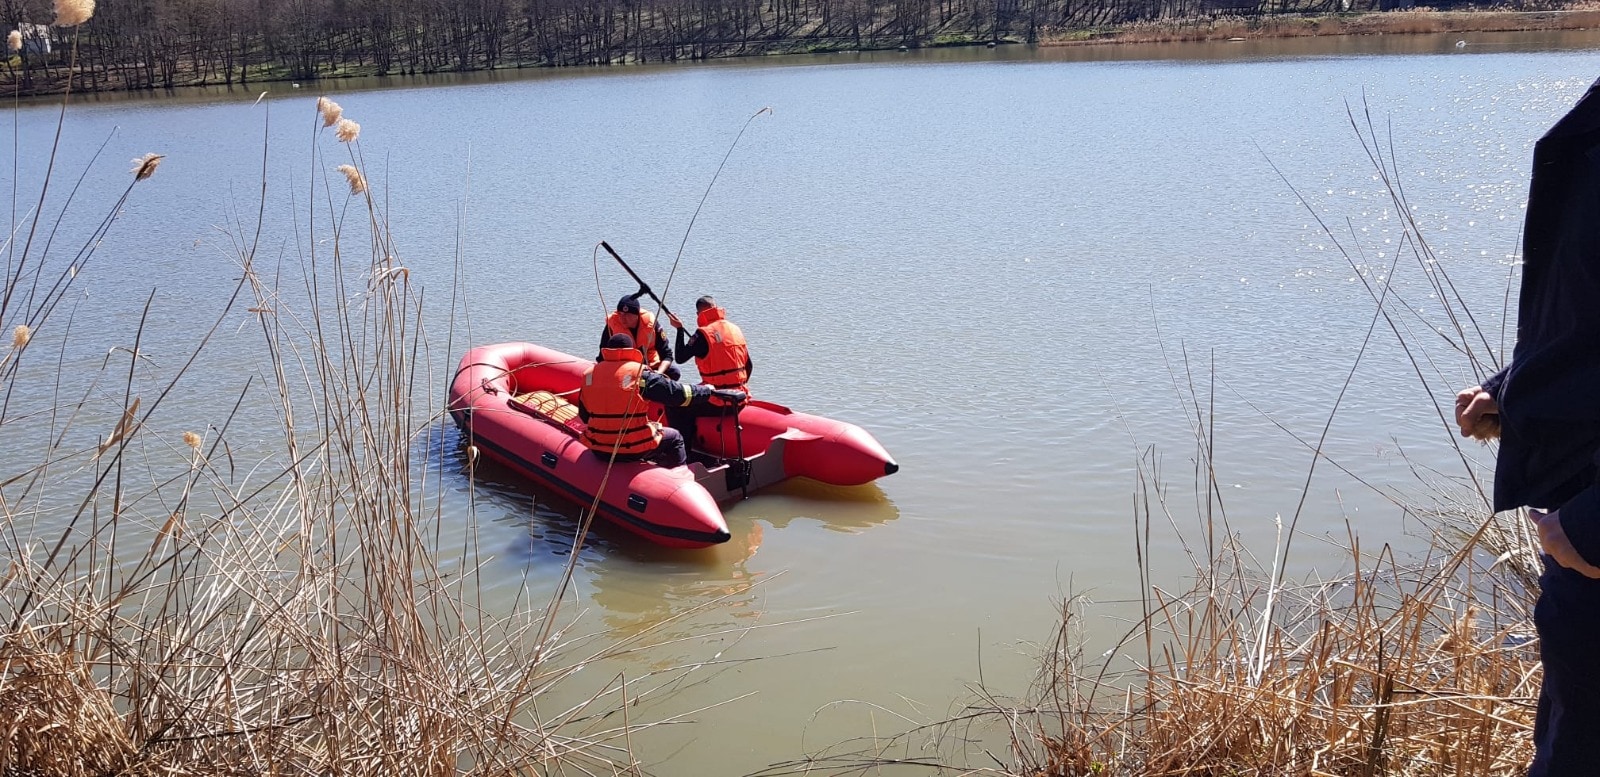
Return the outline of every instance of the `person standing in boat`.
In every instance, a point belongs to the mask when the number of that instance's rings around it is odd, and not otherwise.
[[[642,292],[622,297],[617,304],[614,312],[607,316],[601,339],[602,349],[610,337],[619,334],[627,334],[641,351],[646,366],[675,380],[682,375],[673,363],[673,351],[661,326],[652,313],[642,309],[639,297]]]
[[[605,341],[598,361],[585,372],[578,396],[578,413],[586,428],[580,439],[597,456],[618,461],[648,460],[666,467],[682,466],[688,461],[684,437],[675,429],[652,422],[648,417],[648,403],[655,402],[669,407],[688,408],[737,405],[746,399],[744,392],[681,383],[645,366],[642,355],[628,334],[613,334]]]
[[[747,384],[753,369],[745,338],[740,328],[727,319],[725,310],[717,305],[713,297],[706,295],[696,301],[698,330],[691,335],[687,334],[681,320],[669,313],[669,321],[677,331],[676,360],[680,364],[694,358],[703,383],[721,389],[729,389],[748,392]]]
[[[1544,568],[1534,616],[1543,674],[1533,734],[1535,756],[1528,777],[1572,777],[1595,774],[1600,762],[1600,650],[1600,464],[1600,312],[1594,304],[1600,299],[1600,198],[1600,85],[1597,81],[1573,109],[1536,143],[1523,235],[1523,273],[1517,319],[1517,340],[1509,366],[1480,384],[1457,393],[1454,416],[1463,437],[1500,440],[1493,487],[1494,511],[1525,508],[1536,532]]]

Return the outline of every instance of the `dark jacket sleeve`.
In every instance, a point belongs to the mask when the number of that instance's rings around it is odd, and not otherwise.
[[[679,329],[676,337],[677,343],[675,351],[675,362],[684,364],[693,358],[704,358],[709,352],[708,343],[702,332],[697,330],[692,336],[687,334],[685,330]]]
[[[1495,399],[1497,403],[1500,401],[1500,391],[1506,376],[1507,369],[1501,370],[1483,381],[1481,385],[1482,389]]]
[[[647,369],[642,372],[643,385],[641,392],[646,399],[669,407],[680,407],[690,405],[694,398],[693,387],[670,378],[652,370]]]
[[[683,407],[688,406],[701,407],[711,405],[713,393],[717,390],[709,386],[700,384],[691,384],[674,380],[652,370],[647,369],[642,372],[643,385],[641,392],[646,399],[670,407]]]
[[[1546,506],[1536,505],[1536,507],[1559,507],[1559,518],[1563,531],[1579,555],[1592,564],[1600,565],[1600,481],[1592,483],[1559,506]],[[1499,402],[1508,367],[1488,378],[1482,383],[1482,388]],[[1595,463],[1600,467],[1600,455]]]
[[[673,361],[673,349],[667,338],[664,330],[658,322],[656,329],[656,348],[659,359],[669,362]]]
[[[1559,517],[1562,528],[1573,546],[1582,557],[1591,564],[1600,565],[1600,481],[1580,492],[1560,507]]]

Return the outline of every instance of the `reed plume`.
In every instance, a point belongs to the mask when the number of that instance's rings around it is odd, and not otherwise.
[[[330,127],[338,123],[342,116],[342,109],[339,104],[324,96],[317,99],[317,108],[318,114],[323,118],[323,127]]]
[[[55,0],[54,7],[56,17],[55,25],[61,27],[71,27],[85,23],[92,17],[95,9],[95,0]]]
[[[363,194],[367,189],[367,184],[361,172],[353,165],[346,164],[336,167],[337,171],[343,174],[348,181],[351,195]]]
[[[396,256],[388,223],[375,206],[340,230],[342,206],[330,206],[334,246],[315,257],[328,293],[278,284],[279,268],[258,268],[252,242],[235,239],[236,292],[173,375],[124,371],[120,417],[103,380],[90,374],[78,398],[18,377],[19,349],[0,354],[0,383],[18,388],[0,407],[0,447],[11,452],[42,436],[44,452],[34,465],[9,463],[0,522],[0,666],[0,777],[162,774],[180,777],[251,773],[360,775],[626,773],[633,733],[650,727],[632,707],[615,726],[610,710],[670,691],[682,675],[626,679],[572,708],[564,696],[549,703],[568,711],[536,720],[570,667],[617,658],[640,648],[638,636],[615,644],[602,637],[540,636],[536,608],[516,606],[504,617],[485,608],[476,544],[452,542],[456,517],[428,495],[448,485],[433,473],[458,467],[424,376],[436,358],[424,336],[422,297]],[[222,422],[187,421],[175,428],[187,450],[152,432],[167,422],[150,422],[166,395],[242,304],[271,317],[260,345],[238,355],[266,360],[272,400],[247,403],[248,376]],[[20,349],[48,317],[50,302],[26,306],[5,319]],[[262,446],[254,432],[229,436],[232,421],[280,421],[285,448]],[[102,406],[96,424],[71,437],[54,419],[92,402]],[[100,371],[116,376],[114,358],[141,364],[142,321],[129,348],[112,349]],[[14,267],[0,291],[27,295],[34,279]],[[104,224],[61,274],[70,280],[104,234]],[[376,284],[343,269],[359,253]],[[68,354],[69,326],[41,344]],[[58,505],[16,520],[11,505]],[[136,159],[135,176],[147,176],[158,156]],[[168,448],[169,462],[146,456],[147,446]],[[476,536],[476,518],[469,518],[460,536]]]
[[[9,51],[15,53],[21,50],[23,41],[20,30],[12,30],[8,35],[8,47]]]
[[[339,141],[347,143],[354,141],[358,138],[360,131],[360,125],[348,119],[340,119],[335,129],[336,135]]]
[[[134,166],[130,172],[135,173],[135,181],[143,181],[150,177],[155,171],[164,155],[152,153],[147,153],[141,157],[131,160]]]

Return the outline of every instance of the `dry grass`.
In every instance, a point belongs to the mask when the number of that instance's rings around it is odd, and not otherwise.
[[[417,456],[421,440],[443,433],[443,414],[428,404],[448,356],[433,353],[423,331],[422,300],[367,183],[354,122],[335,124],[341,168],[323,167],[325,104],[313,127],[320,184],[293,262],[263,267],[256,254],[260,226],[234,230],[229,253],[238,266],[238,284],[183,364],[152,381],[139,375],[143,322],[79,398],[49,393],[23,367],[49,367],[72,350],[70,318],[58,305],[159,156],[139,159],[132,184],[70,261],[64,263],[30,240],[9,244],[0,324],[16,331],[11,352],[1,361],[0,450],[43,450],[37,461],[7,460],[0,482],[0,775],[446,774],[633,773],[629,736],[654,724],[627,704],[662,691],[692,665],[614,681],[577,698],[555,691],[580,667],[651,641],[650,629],[621,644],[576,634],[552,601],[490,614],[481,609],[473,516],[444,515],[440,491]],[[218,402],[220,418],[175,422],[159,414],[219,328],[258,327],[266,368]],[[264,412],[277,419],[280,439],[269,445],[232,431],[247,413]],[[354,186],[343,167],[358,172],[363,198],[332,197],[335,184]]]
[[[1218,508],[1207,404],[1190,389],[1187,402],[1201,466],[1204,548],[1184,548],[1195,561],[1192,587],[1174,594],[1149,584],[1150,525],[1161,520],[1178,526],[1151,459],[1141,459],[1137,517],[1144,590],[1142,618],[1112,650],[1086,663],[1077,631],[1081,616],[1071,599],[1061,607],[1061,627],[1027,706],[994,703],[978,711],[1011,720],[1012,772],[1033,775],[1444,775],[1478,777],[1523,775],[1532,757],[1531,730],[1541,675],[1530,612],[1537,592],[1533,544],[1525,521],[1516,515],[1488,516],[1483,475],[1463,452],[1463,474],[1443,479],[1419,470],[1418,477],[1437,486],[1432,507],[1395,506],[1432,529],[1431,550],[1419,559],[1397,560],[1387,547],[1368,555],[1353,532],[1347,539],[1349,573],[1332,580],[1284,581],[1300,507],[1295,510],[1266,570],[1229,534],[1219,543],[1210,507]],[[1446,364],[1467,365],[1478,378],[1497,367],[1499,349],[1479,326],[1413,219],[1395,168],[1369,114],[1351,111],[1351,124],[1404,220],[1402,251],[1384,272],[1369,272],[1331,229],[1326,232],[1367,287],[1374,305],[1373,330],[1392,333],[1431,397],[1454,397]],[[1440,307],[1429,321],[1392,286],[1403,257],[1409,257]],[[1442,433],[1455,443],[1449,407],[1434,400]],[[1305,441],[1313,471],[1323,458],[1321,440]],[[1339,412],[1335,401],[1323,434]]]
[[[1109,655],[1087,663],[1082,654],[1078,605],[1064,604],[1060,630],[1037,691],[1025,707],[998,702],[982,711],[1013,718],[1014,773],[1036,775],[1515,775],[1524,773],[1533,753],[1529,737],[1540,675],[1526,615],[1527,591],[1475,565],[1469,551],[1419,564],[1401,565],[1385,553],[1368,560],[1362,569],[1336,580],[1279,587],[1246,566],[1236,546],[1227,559],[1181,594],[1151,590],[1146,616]]]
[[[1495,32],[1554,30],[1586,30],[1600,28],[1600,12],[1587,3],[1568,10],[1528,12],[1496,11],[1453,12],[1424,9],[1348,15],[1274,15],[1140,21],[1096,31],[1085,38],[1081,31],[1067,31],[1059,37],[1045,36],[1038,44],[1044,46],[1116,43],[1164,43],[1320,36]]]
[[[1460,447],[1452,421],[1454,389],[1478,381],[1498,366],[1496,338],[1481,330],[1415,221],[1398,175],[1369,115],[1351,110],[1351,124],[1403,220],[1400,251],[1388,266],[1367,267],[1353,226],[1347,239],[1323,226],[1373,301],[1371,328],[1343,384],[1347,389],[1375,335],[1388,329],[1434,401],[1441,435],[1457,446],[1463,470],[1450,475],[1413,467],[1432,497],[1425,509],[1379,491],[1408,522],[1428,528],[1428,549],[1417,557],[1398,558],[1388,546],[1369,551],[1347,527],[1342,574],[1289,580],[1290,550],[1306,500],[1280,520],[1271,558],[1258,559],[1231,525],[1218,488],[1211,399],[1196,388],[1209,382],[1178,358],[1171,378],[1194,437],[1194,499],[1173,500],[1153,449],[1137,444],[1134,529],[1140,597],[1135,621],[1107,646],[1085,635],[1106,634],[1110,621],[1093,616],[1085,600],[1069,595],[1059,607],[1059,623],[1030,691],[1010,699],[979,685],[978,700],[955,716],[862,746],[859,740],[766,770],[761,775],[878,774],[893,766],[919,765],[942,773],[1048,777],[1135,775],[1143,777],[1373,777],[1377,776],[1521,777],[1532,759],[1531,731],[1541,676],[1531,612],[1537,593],[1537,562],[1528,523],[1518,515],[1489,516],[1485,474]],[[1171,526],[1192,568],[1176,591],[1160,586],[1152,562],[1156,526]],[[1408,258],[1438,309],[1425,318],[1420,304],[1403,298],[1393,282]],[[1318,465],[1330,466],[1321,439],[1306,439],[1280,424],[1308,453],[1307,490]],[[1324,439],[1338,414],[1342,388],[1321,431]]]

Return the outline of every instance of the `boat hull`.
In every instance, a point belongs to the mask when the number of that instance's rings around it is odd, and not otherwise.
[[[870,434],[855,425],[792,411],[779,405],[756,401],[733,412],[696,418],[696,440],[689,441],[695,462],[686,467],[668,468],[645,462],[610,462],[589,452],[578,437],[582,422],[558,419],[565,411],[546,412],[565,403],[553,400],[535,407],[529,397],[550,395],[573,398],[591,361],[530,343],[508,343],[476,347],[464,355],[449,389],[449,410],[469,446],[578,504],[594,504],[599,515],[654,542],[671,547],[700,548],[728,541],[730,534],[719,504],[735,501],[753,491],[792,477],[806,477],[835,485],[860,485],[898,470],[898,465]]]

